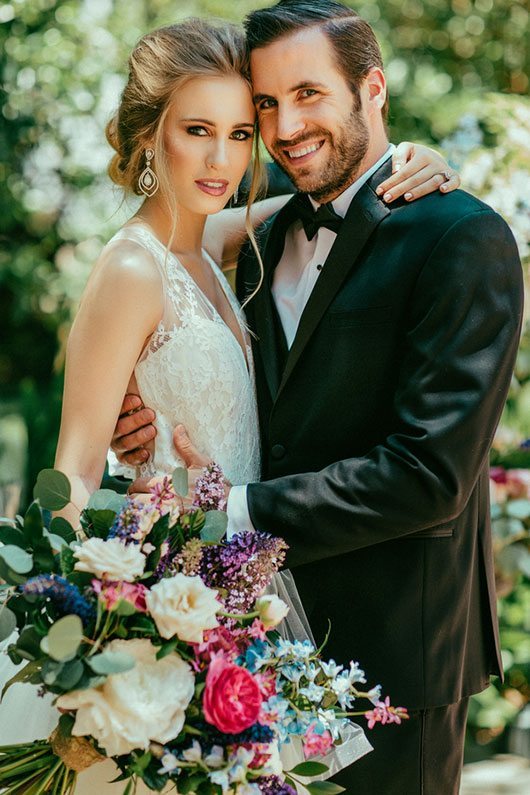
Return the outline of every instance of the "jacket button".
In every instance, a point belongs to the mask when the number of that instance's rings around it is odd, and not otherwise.
[[[284,457],[286,453],[286,450],[284,446],[280,444],[275,444],[271,449],[271,454],[274,459],[278,460]]]

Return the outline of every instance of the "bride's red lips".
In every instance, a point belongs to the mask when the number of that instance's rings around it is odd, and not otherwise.
[[[202,180],[195,180],[195,184],[204,192],[213,196],[221,196],[225,194],[228,186],[228,181],[223,179],[206,179]]]

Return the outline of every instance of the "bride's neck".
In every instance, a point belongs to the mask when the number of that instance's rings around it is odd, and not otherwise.
[[[164,201],[156,195],[145,200],[135,217],[147,223],[152,229],[157,237],[165,246],[170,245],[170,250],[179,254],[188,254],[200,256],[205,224],[207,216],[194,213],[179,205],[176,209],[176,224],[174,230],[172,216]]]

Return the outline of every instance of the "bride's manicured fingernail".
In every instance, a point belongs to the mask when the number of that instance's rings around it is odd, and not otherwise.
[[[382,195],[383,193],[383,188],[380,186],[379,185],[376,189],[376,194],[378,195]]]
[[[391,193],[389,192],[387,192],[383,197],[384,201],[387,202],[391,201],[392,199],[393,198]]]
[[[411,193],[406,193],[405,192],[404,197],[407,200],[411,200],[413,198],[413,194]]]

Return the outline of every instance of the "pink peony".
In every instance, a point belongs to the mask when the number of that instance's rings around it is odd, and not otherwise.
[[[227,734],[238,734],[253,725],[259,717],[262,701],[262,696],[259,684],[249,671],[221,657],[212,658],[207,675],[203,699],[203,705],[205,720],[216,727],[220,731]]]
[[[140,612],[147,612],[145,596],[147,590],[145,586],[139,583],[134,584],[126,582],[102,582],[96,579],[92,579],[92,585],[93,591],[97,594],[107,610],[111,610],[122,600],[129,602]]]
[[[333,745],[333,739],[331,733],[326,730],[320,734],[315,731],[315,723],[312,723],[307,730],[304,737],[303,744],[304,755],[306,759],[316,756],[324,756],[330,749]]]

